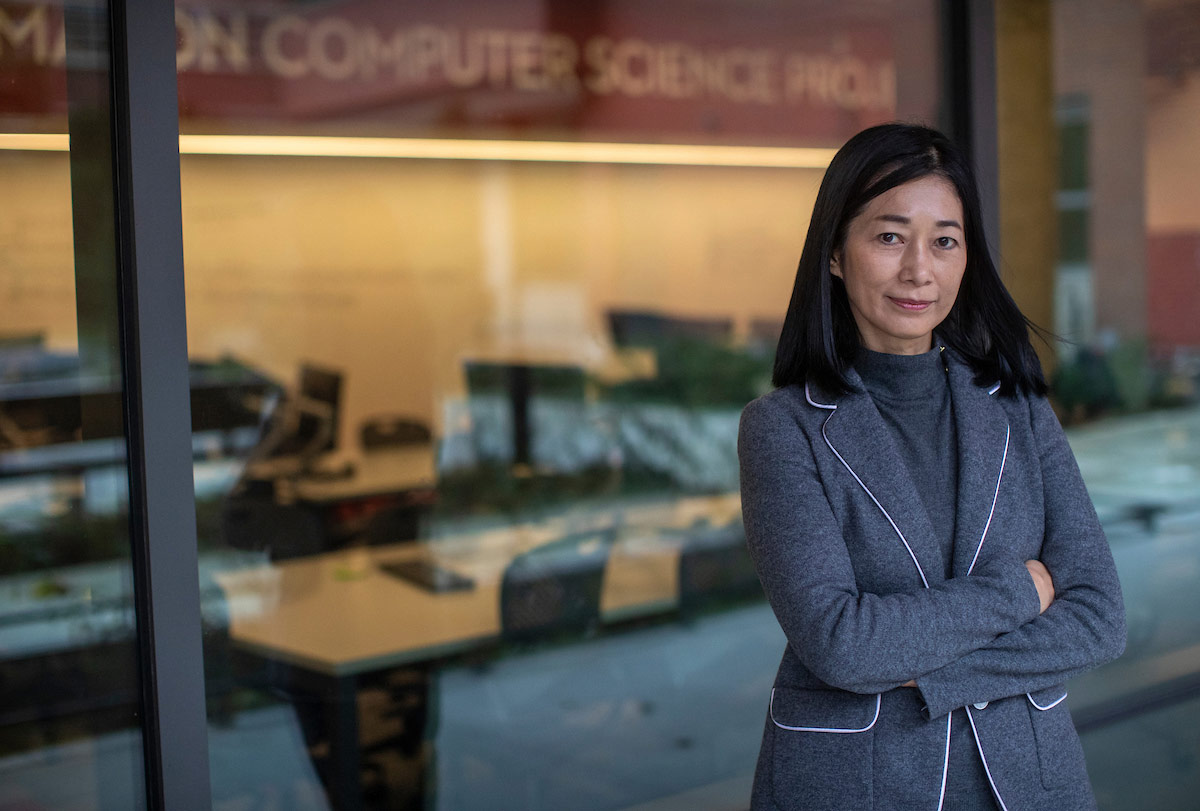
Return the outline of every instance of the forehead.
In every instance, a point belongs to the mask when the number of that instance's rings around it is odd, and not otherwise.
[[[914,220],[924,215],[935,220],[954,220],[961,223],[963,207],[956,188],[948,179],[939,175],[928,175],[894,187],[872,199],[854,221],[865,221],[886,215],[902,216]]]

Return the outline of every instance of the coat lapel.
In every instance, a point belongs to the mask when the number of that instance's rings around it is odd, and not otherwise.
[[[831,413],[823,428],[824,438],[844,466],[889,520],[895,531],[894,543],[906,545],[925,586],[944,580],[945,565],[927,513],[911,476],[886,425],[855,371],[850,370],[848,376],[856,391],[842,395],[831,395],[812,388],[805,391],[811,405],[828,409]]]
[[[952,572],[955,577],[969,574],[993,530],[993,513],[1006,464],[1010,434],[1006,413],[999,403],[994,388],[975,385],[974,373],[968,364],[948,349],[952,402],[956,429],[958,459],[956,521]]]

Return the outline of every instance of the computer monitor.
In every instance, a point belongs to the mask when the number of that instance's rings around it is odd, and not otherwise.
[[[295,456],[304,461],[334,449],[337,444],[341,392],[343,375],[334,370],[307,363],[301,365],[298,386],[294,395],[285,398],[280,414],[272,417],[281,421],[271,433],[277,433],[277,440],[271,444],[267,452],[269,458]]]
[[[301,399],[301,424],[298,433],[311,440],[315,440],[320,427],[318,423],[320,418],[311,413],[305,414],[304,401],[308,400],[328,407],[328,431],[326,441],[319,446],[311,449],[314,453],[332,450],[336,447],[339,425],[339,410],[342,382],[342,373],[313,365],[303,364],[300,371],[299,392]],[[307,415],[311,424],[307,425],[305,421]]]

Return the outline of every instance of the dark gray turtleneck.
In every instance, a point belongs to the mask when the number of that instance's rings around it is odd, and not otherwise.
[[[950,576],[951,568],[957,494],[957,447],[948,377],[940,350],[936,344],[931,351],[918,355],[895,355],[860,349],[855,365],[873,401],[888,427],[907,466],[926,509],[942,550],[946,576]]]

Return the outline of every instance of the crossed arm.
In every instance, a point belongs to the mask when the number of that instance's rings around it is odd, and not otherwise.
[[[1040,560],[1026,560],[1025,565],[1033,580],[1037,591],[1040,605],[1039,615],[1045,612],[1054,600],[1054,586],[1052,577],[1049,571]],[[911,679],[901,686],[905,687],[917,687],[916,679]]]
[[[1064,434],[1046,399],[1030,400],[1031,425],[1039,451],[1044,492],[1045,528],[1039,563],[1052,575],[1053,600],[1038,616],[946,666],[928,671],[915,679],[931,717],[937,717],[958,707],[1060,685],[1067,679],[1121,656],[1126,640],[1125,614],[1119,581],[1110,550]]]
[[[792,417],[776,404],[760,399],[745,409],[739,434],[744,518],[748,543],[766,593],[795,654],[814,675],[834,687],[862,693],[882,692],[915,681],[933,718],[965,704],[1041,689],[1118,655],[1124,644],[1124,616],[1111,556],[1058,423],[1044,400],[1035,402],[1032,416],[1046,483],[1046,534],[1040,563],[999,557],[982,564],[969,577],[952,579],[918,591],[882,595],[859,591],[840,527],[817,474],[812,448]],[[1090,521],[1078,519],[1079,498],[1088,506]]]

